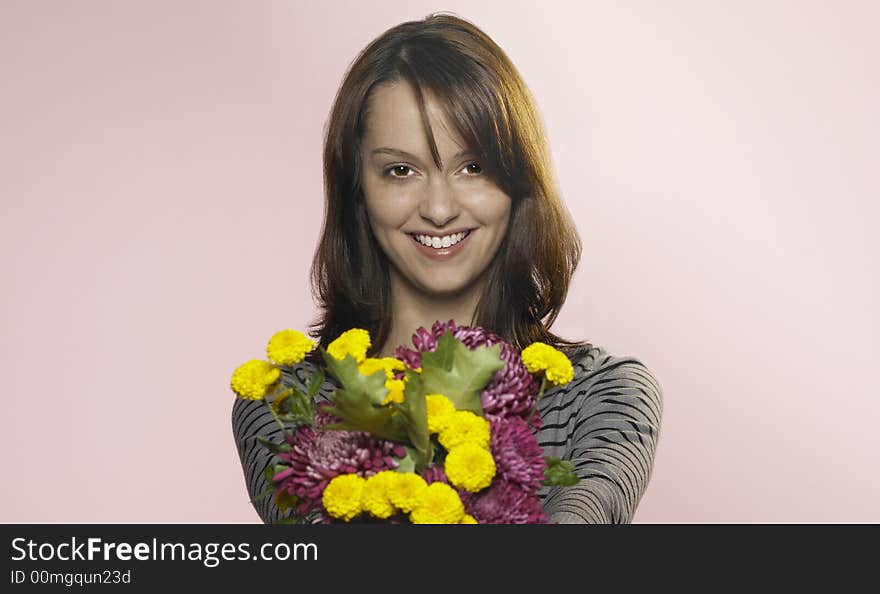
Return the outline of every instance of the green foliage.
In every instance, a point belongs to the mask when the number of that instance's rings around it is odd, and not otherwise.
[[[272,441],[264,436],[260,435],[256,435],[256,438],[260,443],[274,454],[277,454],[281,452],[288,452],[292,450],[292,448],[287,442],[276,443]]]
[[[276,491],[276,486],[272,480],[272,477],[279,472],[287,468],[288,467],[280,464],[269,464],[264,471],[264,477],[268,484],[267,487],[252,499],[250,501],[254,503],[258,502],[272,495]],[[261,436],[257,436],[260,442],[270,448],[275,445]]]
[[[295,426],[306,425],[310,426],[314,424],[314,418],[315,410],[313,397],[307,394],[294,387],[285,390],[276,395],[271,405],[272,409],[280,420],[291,423]]]
[[[326,410],[341,419],[341,423],[329,424],[326,428],[337,429],[367,431],[377,437],[403,442],[408,434],[402,416],[395,414],[395,409],[381,404],[389,392],[384,384],[386,379],[384,370],[379,370],[365,377],[358,371],[357,363],[353,357],[348,355],[342,360],[337,359],[319,347],[329,371],[340,383],[342,387],[336,389],[331,398],[332,406]]]
[[[478,347],[472,350],[455,338],[452,332],[446,332],[439,338],[435,352],[423,352],[421,379],[424,394],[438,393],[447,396],[453,403],[457,410],[468,410],[482,416],[483,413],[480,400],[480,393],[491,380],[495,373],[504,368],[504,362],[500,357],[500,345]]]
[[[571,486],[577,484],[580,479],[574,472],[574,467],[571,462],[547,456],[545,459],[546,464],[544,485],[555,486]]]
[[[276,495],[275,502],[276,506],[282,514],[283,514],[294,507],[298,501],[298,497],[290,494],[286,491],[282,490]]]
[[[434,454],[427,427],[427,410],[425,394],[419,373],[406,369],[405,374],[406,378],[405,399],[402,404],[393,405],[405,422],[406,433],[412,448],[407,451],[412,454],[416,472],[421,472],[428,464]]]
[[[270,483],[272,483],[272,478],[277,474],[290,467],[283,464],[274,464],[276,465],[269,464],[264,471],[264,478]]]
[[[307,394],[312,400],[319,391],[323,384],[325,377],[323,369],[319,367],[311,376],[307,388]]]

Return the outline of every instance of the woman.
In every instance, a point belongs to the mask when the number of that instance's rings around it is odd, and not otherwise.
[[[352,326],[368,329],[373,341],[368,357],[394,356],[396,346],[408,343],[416,327],[430,328],[435,320],[485,327],[520,348],[539,340],[563,350],[573,360],[575,376],[571,383],[548,391],[539,406],[544,422],[536,435],[546,454],[572,461],[581,480],[576,487],[546,488],[539,494],[551,523],[629,523],[650,478],[662,410],[661,388],[649,370],[635,358],[614,356],[589,343],[565,340],[548,331],[564,302],[581,251],[579,237],[556,191],[541,123],[531,95],[508,57],[487,35],[467,21],[449,15],[437,14],[392,28],[371,43],[352,64],[338,92],[327,126],[324,151],[326,206],[322,236],[313,261],[312,278],[322,311],[311,332],[323,347]],[[272,457],[253,437],[260,434],[277,441],[280,430],[261,403],[236,399],[232,425],[251,497],[266,488],[263,472]],[[319,362],[316,350],[283,382],[300,382]],[[272,522],[280,515],[269,497],[253,504],[263,521]],[[329,377],[318,397],[324,399],[337,386]]]

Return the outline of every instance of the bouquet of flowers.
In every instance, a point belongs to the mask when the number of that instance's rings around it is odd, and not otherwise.
[[[345,332],[319,352],[325,364],[309,377],[303,389],[282,386],[279,372],[302,361],[317,344],[299,331],[287,329],[272,335],[267,347],[268,360],[249,360],[234,371],[230,385],[237,397],[264,402],[284,432],[280,444],[259,436],[259,441],[277,455],[279,461],[265,470],[270,486],[260,497],[274,495],[277,507],[287,516],[283,523],[324,522],[441,523],[448,524],[501,523],[546,523],[537,493],[540,485],[571,485],[577,482],[571,463],[545,456],[532,432],[542,424],[537,405],[547,387],[569,383],[573,376],[572,364],[563,352],[538,341],[520,351],[498,336],[479,327],[457,326],[451,321],[434,323],[430,332],[420,327],[413,336],[413,348],[399,346],[394,357],[367,358],[372,343],[368,332],[358,327]],[[325,368],[340,383],[326,402],[317,405],[314,399],[324,381]]]

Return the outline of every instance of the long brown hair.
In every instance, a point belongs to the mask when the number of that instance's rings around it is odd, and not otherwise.
[[[416,93],[434,163],[442,166],[425,107],[425,93],[435,96],[466,145],[483,158],[484,169],[512,200],[508,232],[486,272],[488,279],[471,321],[455,321],[489,329],[520,349],[539,340],[571,353],[589,347],[590,343],[565,340],[549,331],[565,300],[569,284],[581,254],[581,241],[555,187],[544,131],[533,98],[514,65],[495,42],[472,23],[450,14],[435,13],[419,21],[405,22],[390,29],[370,43],[351,64],[338,91],[326,128],[324,149],[325,219],[311,269],[312,288],[321,312],[309,332],[324,348],[341,333],[353,327],[368,329],[372,338],[372,357],[386,341],[391,327],[389,264],[370,230],[361,187],[361,145],[371,91],[378,86],[406,80]]]

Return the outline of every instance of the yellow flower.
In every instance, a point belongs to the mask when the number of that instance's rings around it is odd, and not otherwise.
[[[371,346],[371,340],[368,331],[363,329],[355,328],[346,331],[328,345],[327,352],[336,359],[343,360],[348,355],[353,356],[358,364],[362,363],[366,358],[366,352]]]
[[[420,500],[423,493],[428,487],[424,479],[418,474],[407,472],[398,472],[396,479],[388,483],[388,496],[391,503],[404,512],[410,513]]]
[[[404,370],[405,367],[402,361],[393,357],[385,357],[381,358],[365,358],[358,366],[359,371],[363,376],[368,376],[380,370],[384,370],[386,378],[385,388],[389,391],[382,403],[384,405],[392,402],[403,403],[405,399],[405,380],[397,380],[394,376],[395,371]]]
[[[456,411],[447,417],[445,425],[440,431],[438,437],[439,441],[447,451],[466,443],[472,444],[485,449],[489,448],[490,438],[490,425],[489,421],[470,411]]]
[[[405,380],[390,379],[386,381],[385,386],[389,391],[382,403],[384,405],[391,402],[402,403],[405,401]]]
[[[553,385],[563,385],[572,381],[573,377],[573,367],[570,360],[564,354],[560,353],[560,357],[545,372],[545,376]]]
[[[472,516],[468,514],[464,514],[460,522],[460,524],[478,524],[477,520]]]
[[[398,473],[394,471],[386,470],[378,473],[366,479],[366,481],[363,492],[363,509],[375,517],[382,519],[386,519],[396,512],[396,508],[388,497],[390,485],[396,480]]]
[[[535,342],[522,350],[521,357],[529,373],[538,373],[543,371],[547,380],[555,385],[563,385],[573,380],[573,368],[570,360],[564,353],[542,342]]]
[[[402,361],[393,357],[385,357],[381,358],[365,358],[358,366],[359,372],[363,375],[368,376],[383,368],[387,379],[393,379],[395,371],[404,370],[405,367]]]
[[[271,337],[267,346],[267,353],[269,360],[277,365],[283,365],[287,366],[294,365],[302,361],[307,353],[314,349],[316,343],[299,331],[290,329],[285,329],[276,333]]]
[[[460,522],[465,513],[464,506],[455,490],[447,484],[440,482],[435,482],[428,486],[424,491],[417,505],[410,515],[410,519],[413,524],[456,524]]]
[[[445,395],[439,394],[426,394],[427,417],[428,429],[429,433],[436,433],[442,430],[448,422],[449,418],[455,411],[454,405]]]
[[[466,443],[452,449],[446,457],[444,465],[446,474],[451,484],[457,487],[462,488],[470,492],[476,492],[489,486],[496,473],[496,466],[490,451],[475,445]]]
[[[363,511],[363,493],[366,480],[356,474],[343,474],[335,477],[328,483],[323,492],[322,497],[323,506],[331,516],[349,521]]]
[[[280,369],[265,361],[253,359],[239,366],[234,372],[231,379],[231,388],[239,398],[251,400],[262,400],[280,378]]]
[[[529,373],[537,373],[542,371],[548,367],[554,348],[542,342],[534,342],[521,351],[521,358]]]

